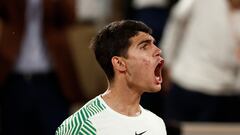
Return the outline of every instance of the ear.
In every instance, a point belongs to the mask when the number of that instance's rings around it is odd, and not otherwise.
[[[112,63],[114,69],[120,71],[118,72],[122,72],[126,71],[126,64],[123,58],[122,57],[114,56],[113,56],[111,60],[112,62]]]

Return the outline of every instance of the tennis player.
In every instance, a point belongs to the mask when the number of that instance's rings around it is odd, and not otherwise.
[[[161,50],[154,44],[155,40],[151,35],[152,30],[142,22],[131,20],[124,20],[113,22],[103,28],[92,41],[91,47],[95,54],[96,59],[104,71],[107,77],[109,85],[107,91],[91,100],[76,112],[64,121],[58,128],[55,135],[166,135],[166,130],[165,125],[162,119],[153,113],[143,108],[140,104],[141,95],[145,92],[157,92],[161,90],[162,77],[161,73],[164,62],[163,58],[161,56]]]

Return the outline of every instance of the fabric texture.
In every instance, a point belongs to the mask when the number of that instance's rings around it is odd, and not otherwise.
[[[108,135],[112,134],[117,135],[136,135],[140,134],[149,135],[166,135],[166,129],[163,120],[151,112],[141,107],[142,112],[139,116],[133,117],[129,117],[121,114],[111,109],[104,101],[101,97],[102,96],[98,96],[93,99],[86,104],[80,109],[63,122],[56,131],[56,135],[75,135],[79,134],[96,135]]]

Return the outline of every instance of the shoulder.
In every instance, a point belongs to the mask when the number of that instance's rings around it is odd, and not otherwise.
[[[145,119],[145,124],[150,125],[152,126],[149,126],[150,131],[154,134],[165,135],[167,135],[165,123],[164,123],[163,119],[158,116],[152,112],[148,110],[144,109],[143,111]]]
[[[144,109],[144,112],[147,118],[153,122],[156,122],[157,123],[165,126],[163,119],[158,116],[152,112],[146,109]]]
[[[90,120],[91,117],[93,117],[98,114],[106,108],[101,102],[98,97],[96,97],[88,102],[81,108],[80,109],[65,120],[63,122],[58,128],[56,132],[56,135],[63,135],[68,134],[75,135],[81,133],[87,133],[89,132],[93,134],[97,131],[96,130],[93,124]]]

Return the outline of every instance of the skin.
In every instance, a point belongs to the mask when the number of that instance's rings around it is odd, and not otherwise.
[[[228,0],[228,1],[230,8],[230,12],[231,14],[238,13],[240,9],[240,0]],[[236,57],[239,62],[240,62],[240,47],[237,47],[236,50]],[[240,40],[239,39],[235,41],[239,42],[237,43],[240,44]]]
[[[135,37],[130,38],[131,44],[128,50],[126,57],[122,57],[116,56],[112,57],[112,62],[115,74],[114,79],[109,83],[109,87],[106,91],[102,96],[103,100],[114,110],[124,115],[131,116],[138,116],[141,112],[139,103],[141,96],[144,92],[157,92],[161,90],[161,85],[162,81],[161,70],[162,68],[158,70],[160,74],[157,78],[154,72],[158,64],[161,64],[161,68],[163,65],[163,59],[161,56],[161,50],[154,45],[154,38],[148,34],[143,32],[139,32]]]
[[[237,10],[240,9],[240,0],[227,0],[230,5],[230,6],[233,10]]]

